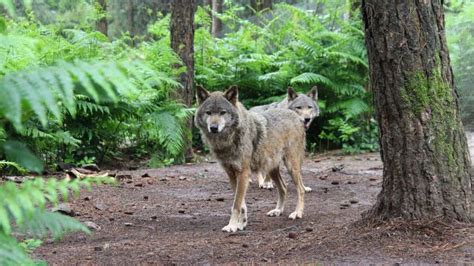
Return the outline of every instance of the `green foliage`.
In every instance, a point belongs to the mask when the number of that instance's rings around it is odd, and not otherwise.
[[[448,11],[446,14],[446,31],[452,67],[454,72],[455,82],[459,96],[462,119],[466,126],[472,128],[474,125],[474,100],[474,92],[473,88],[474,80],[473,72],[474,66],[474,1],[448,1]]]
[[[78,231],[89,233],[87,227],[70,217],[57,213],[46,210],[47,204],[57,205],[61,200],[67,201],[70,192],[77,194],[82,187],[89,188],[94,184],[113,183],[113,179],[106,177],[102,178],[98,178],[77,180],[67,180],[47,179],[37,178],[33,180],[28,180],[19,185],[9,181],[4,183],[0,187],[0,197],[3,201],[0,205],[0,265],[29,265],[35,263],[28,257],[27,252],[41,244],[41,239],[50,236],[50,235],[56,239],[60,238],[64,233]],[[35,237],[20,243],[16,238],[22,238]]]
[[[0,57],[4,59],[0,63],[0,135],[0,156],[18,162],[30,171],[42,172],[44,166],[31,158],[35,154],[50,167],[61,161],[80,162],[87,158],[96,158],[98,164],[120,155],[122,150],[132,151],[131,156],[142,156],[157,153],[164,160],[181,157],[184,140],[188,135],[184,121],[192,113],[183,106],[170,99],[171,94],[179,85],[174,78],[181,73],[171,66],[180,62],[165,41],[144,43],[138,48],[131,48],[122,40],[110,41],[100,33],[94,31],[59,27],[55,24],[45,26],[36,23],[34,19],[24,19],[6,20],[6,30],[0,37]],[[23,143],[20,149],[11,152],[7,141],[15,141]],[[147,125],[142,125],[144,117]],[[150,129],[154,132],[144,132]]]
[[[240,10],[237,6],[228,5],[222,19],[225,25],[233,29],[222,38],[213,38],[209,33],[206,22],[207,13],[199,8],[196,21],[204,26],[197,28],[195,36],[196,64],[196,82],[212,90],[220,90],[237,83],[242,101],[248,107],[280,100],[285,96],[287,86],[293,86],[299,91],[307,91],[314,85],[318,86],[321,117],[316,120],[307,135],[309,144],[328,141],[339,147],[353,146],[356,150],[377,149],[376,139],[369,137],[377,126],[369,121],[372,113],[371,93],[367,91],[368,77],[368,66],[361,21],[354,19],[343,19],[345,9],[332,5],[328,5],[317,13],[306,11],[287,4],[277,4],[273,9],[248,20],[241,19],[239,15]],[[356,132],[336,133],[345,131],[347,128],[357,128]],[[359,141],[367,141],[371,143],[362,143],[358,148],[354,145]],[[330,134],[337,134],[337,138],[332,138]],[[357,139],[351,139],[345,135],[350,135]],[[324,130],[326,134],[319,134]]]

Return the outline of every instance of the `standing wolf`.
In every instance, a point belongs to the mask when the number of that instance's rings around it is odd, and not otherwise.
[[[238,91],[236,85],[223,92],[214,92],[210,93],[198,85],[197,90],[198,107],[195,117],[195,125],[200,129],[204,142],[209,146],[211,151],[221,164],[228,176],[235,195],[229,224],[221,230],[228,232],[233,232],[245,229],[247,222],[247,208],[245,202],[245,196],[251,172],[255,172],[270,176],[277,186],[279,194],[276,208],[268,212],[267,216],[280,216],[283,212],[288,190],[279,172],[279,165],[283,161],[296,186],[298,199],[295,211],[289,215],[290,219],[302,218],[304,207],[304,189],[301,179],[301,168],[304,157],[305,139],[305,131],[299,121],[297,114],[287,109],[275,109],[260,113],[248,112],[238,100]]]
[[[319,116],[319,108],[317,103],[318,95],[318,91],[316,85],[306,94],[298,94],[294,91],[292,87],[288,87],[287,92],[287,97],[280,102],[263,105],[254,107],[250,109],[250,111],[260,113],[273,109],[278,108],[282,108],[291,110],[297,113],[306,130],[308,129],[311,123],[315,117]],[[259,187],[262,188],[272,189],[273,185],[270,178],[267,175],[265,179],[261,174],[257,174],[257,178]],[[312,188],[304,186],[306,192],[311,192]]]

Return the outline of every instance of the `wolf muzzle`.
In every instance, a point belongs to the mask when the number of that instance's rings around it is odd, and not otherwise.
[[[209,131],[212,133],[217,133],[219,132],[219,128],[218,125],[213,125],[209,126]]]

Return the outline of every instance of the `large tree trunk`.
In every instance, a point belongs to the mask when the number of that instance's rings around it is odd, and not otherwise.
[[[212,29],[211,33],[213,37],[220,37],[220,34],[222,30],[222,21],[214,14],[222,14],[223,10],[223,0],[212,0]]]
[[[181,98],[184,104],[191,107],[194,94],[193,90],[194,74],[194,15],[196,7],[196,3],[195,0],[172,0],[171,15],[171,23],[170,27],[171,33],[171,46],[173,49],[179,56],[186,67],[186,71],[180,75],[180,82],[182,86],[180,93]],[[193,156],[192,147],[192,140],[190,137],[187,141],[185,156],[186,160],[191,160]],[[191,118],[186,122],[190,131],[192,128],[192,119]]]
[[[370,68],[370,80],[374,96],[380,135],[381,153],[383,164],[383,186],[375,205],[367,214],[368,218],[383,219],[398,217],[412,219],[442,217],[466,221],[471,220],[471,203],[472,197],[471,162],[461,121],[445,35],[445,27],[442,0],[383,1],[379,0],[362,0],[362,10],[365,27],[365,36]]]
[[[102,16],[96,23],[96,26],[97,30],[106,36],[108,36],[108,31],[107,12],[107,5],[106,0],[98,0],[97,2],[100,7]]]

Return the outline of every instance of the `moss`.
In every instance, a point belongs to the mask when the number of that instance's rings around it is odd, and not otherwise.
[[[423,73],[419,72],[411,75],[408,79],[407,85],[405,87],[406,94],[410,97],[411,102],[412,110],[414,114],[420,114],[422,110],[424,110],[428,105],[430,101],[429,93],[430,89],[429,82],[425,77]]]
[[[456,114],[452,89],[448,83],[444,81],[441,75],[441,69],[438,67],[434,69],[428,78],[424,72],[417,72],[408,76],[406,85],[401,91],[401,98],[405,106],[408,110],[408,116],[411,118],[419,118],[422,122],[426,120],[429,132],[424,132],[433,138],[432,143],[435,155],[438,159],[447,162],[445,163],[441,162],[441,166],[447,164],[450,170],[457,166],[454,145],[451,141],[453,135],[460,128],[459,119]]]

